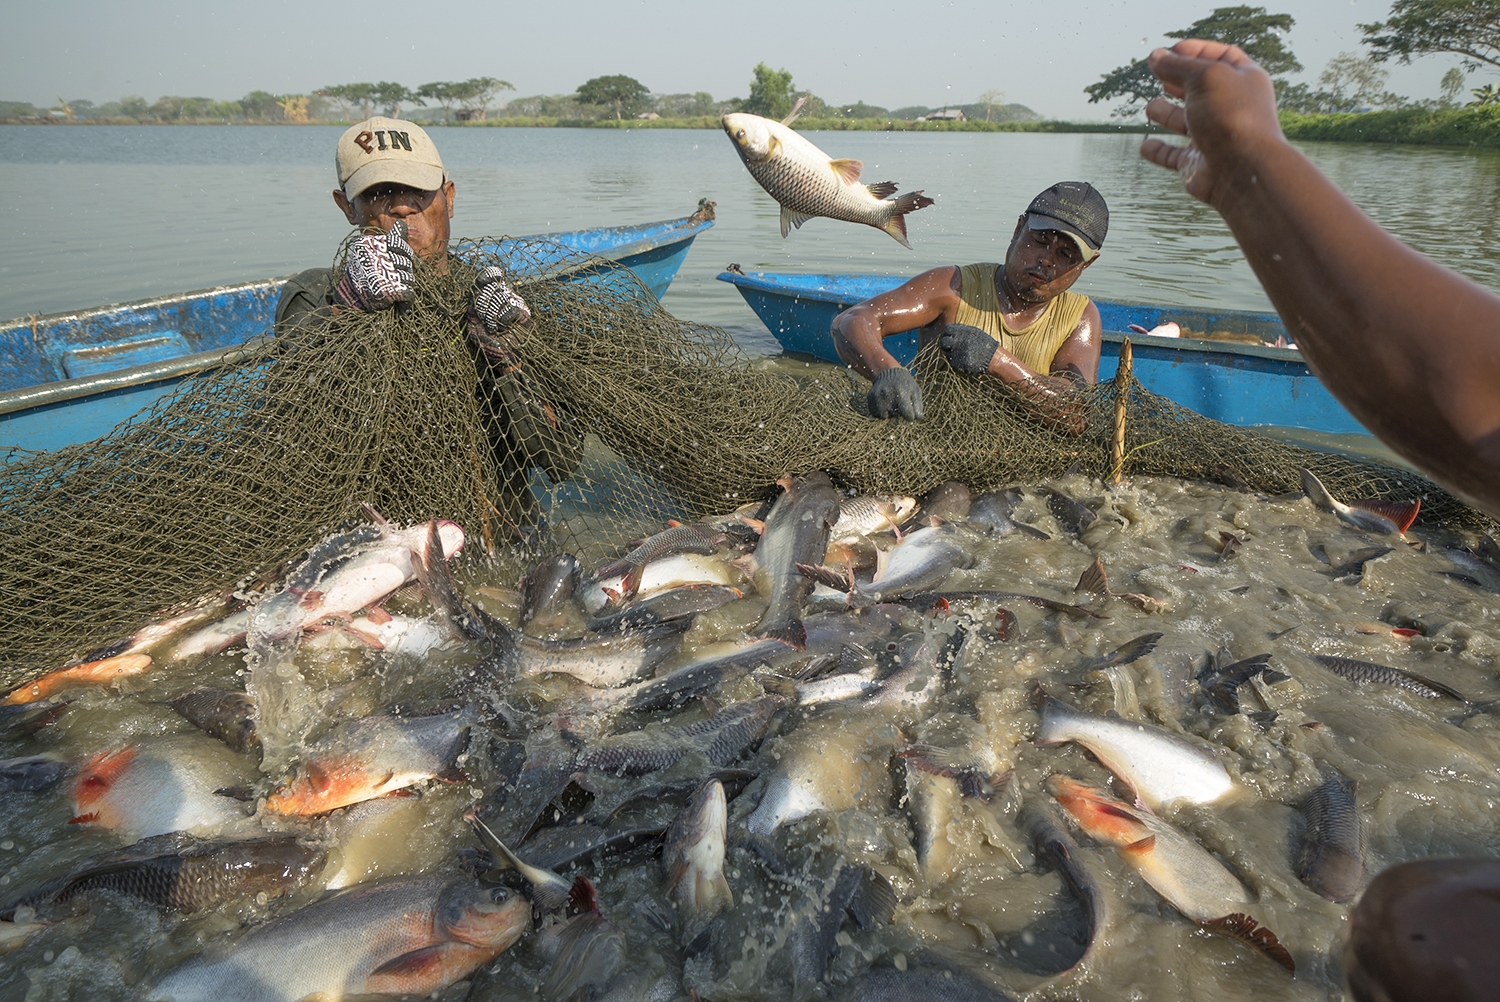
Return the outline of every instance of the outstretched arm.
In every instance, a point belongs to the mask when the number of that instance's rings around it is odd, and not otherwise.
[[[1186,148],[1149,138],[1140,149],[1145,158],[1180,173],[1188,192],[1219,210],[1314,372],[1357,419],[1400,454],[1458,494],[1500,517],[1500,297],[1407,247],[1376,224],[1285,140],[1278,124],[1273,86],[1267,74],[1237,47],[1201,40],[1186,40],[1150,54],[1150,67],[1181,106],[1159,98],[1146,108],[1150,120],[1193,140]]]
[[[921,328],[939,319],[951,322],[958,303],[958,268],[942,267],[924,272],[894,289],[853,306],[836,316],[832,325],[832,335],[837,353],[843,362],[871,381],[883,372],[900,365],[883,346],[883,337]]]

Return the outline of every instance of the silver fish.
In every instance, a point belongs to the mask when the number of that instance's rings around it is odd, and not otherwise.
[[[884,564],[869,584],[855,581],[849,598],[850,604],[861,605],[892,600],[906,594],[926,591],[938,587],[957,569],[972,566],[973,558],[960,542],[955,527],[947,525],[925,527],[909,533],[899,544],[887,553]]]
[[[563,619],[562,608],[575,592],[582,577],[581,566],[572,554],[560,553],[543,558],[521,583],[522,600],[519,624],[523,630],[534,621],[544,629],[559,625]]]
[[[917,502],[914,498],[897,495],[872,495],[845,499],[840,502],[838,519],[833,526],[833,531],[839,535],[853,534],[862,536],[892,531],[916,510]]]
[[[1357,528],[1379,533],[1404,535],[1414,520],[1420,508],[1420,499],[1407,503],[1361,500],[1356,500],[1346,504],[1337,500],[1311,471],[1305,468],[1298,468],[1304,491],[1316,507],[1333,513],[1342,521]]]
[[[1209,751],[1170,732],[1138,722],[1087,713],[1047,696],[1042,709],[1042,719],[1033,741],[1040,746],[1074,741],[1084,746],[1134,790],[1141,803],[1155,810],[1180,802],[1202,804],[1216,802],[1238,789],[1219,758]]]
[[[767,518],[760,542],[753,554],[754,580],[758,591],[769,598],[768,608],[755,630],[755,636],[773,637],[801,650],[807,642],[806,631],[801,619],[802,605],[812,583],[797,570],[797,564],[816,564],[825,556],[832,526],[838,518],[840,499],[826,473],[816,471],[799,480],[785,478],[782,482],[785,489]]]
[[[784,239],[792,227],[799,227],[809,218],[820,216],[868,225],[884,231],[910,250],[904,215],[935,203],[917,190],[892,199],[897,187],[894,182],[865,185],[858,183],[864,167],[859,160],[831,158],[785,124],[746,113],[733,113],[723,116],[722,125],[752,177],[781,205],[781,233]]]
[[[733,896],[724,874],[727,828],[727,808],[724,789],[720,781],[712,779],[702,785],[667,831],[663,840],[662,865],[666,879],[665,890],[677,904],[696,920],[706,919],[733,905]]]
[[[410,994],[422,996],[456,982],[518,941],[529,924],[530,904],[519,895],[502,887],[486,889],[467,879],[417,877],[352,888],[248,932],[236,942],[190,960],[161,978],[147,998],[177,1002],[294,1002],[312,995]]]
[[[1354,682],[1375,682],[1393,685],[1427,698],[1434,699],[1445,697],[1467,702],[1464,696],[1449,686],[1418,674],[1388,666],[1344,657],[1327,655],[1313,655],[1311,659],[1332,673]]]

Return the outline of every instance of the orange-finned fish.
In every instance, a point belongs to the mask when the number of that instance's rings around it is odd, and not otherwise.
[[[245,764],[219,741],[201,735],[180,735],[148,741],[139,741],[96,755],[83,766],[71,790],[77,814],[69,823],[90,823],[115,830],[122,839],[130,842],[173,831],[192,831],[212,834],[247,815],[247,809],[238,801],[215,791],[244,784],[249,779]]]
[[[898,185],[890,180],[869,186],[858,182],[865,166],[856,159],[833,159],[789,127],[796,111],[781,123],[743,112],[724,115],[722,125],[752,177],[781,205],[781,233],[783,237],[811,217],[819,216],[868,225],[885,232],[909,249],[904,215],[935,203],[917,190],[892,199]]]
[[[317,814],[384,795],[449,771],[467,741],[469,729],[478,714],[472,706],[448,713],[412,718],[378,715],[343,724],[312,745],[290,780],[267,797],[266,809],[279,814],[302,815]]]
[[[0,705],[16,705],[40,700],[61,689],[84,684],[105,684],[123,676],[138,674],[152,665],[151,657],[140,654],[124,654],[56,670],[11,691],[0,701]]]
[[[1270,931],[1261,926],[1246,912],[1252,898],[1242,883],[1200,845],[1155,815],[1137,811],[1103,791],[1065,776],[1053,775],[1047,781],[1048,789],[1084,832],[1097,840],[1116,847],[1125,860],[1147,883],[1189,919],[1248,943],[1295,974],[1293,958]]]
[[[503,887],[485,888],[470,879],[418,877],[355,887],[252,930],[233,944],[187,961],[158,982],[148,999],[178,1002],[292,1002],[312,996],[340,999],[346,995],[393,994],[424,996],[459,981],[518,941],[529,924],[531,905],[520,895]]]
[[[1341,520],[1354,527],[1380,533],[1404,535],[1414,521],[1420,509],[1420,498],[1406,503],[1368,499],[1354,499],[1346,504],[1337,500],[1311,471],[1305,468],[1299,468],[1304,492],[1316,507],[1332,512]]]

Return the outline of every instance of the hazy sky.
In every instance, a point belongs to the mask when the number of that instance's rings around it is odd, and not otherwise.
[[[985,0],[889,5],[770,0],[754,4],[652,0],[558,0],[536,3],[459,0],[445,4],[265,0],[222,5],[184,0],[60,1],[7,4],[4,60],[0,60],[0,99],[51,105],[58,95],[103,102],[134,93],[152,101],[165,94],[236,99],[255,89],[294,94],[344,82],[390,80],[413,87],[431,81],[494,75],[516,85],[514,96],[571,92],[589,77],[623,72],[659,93],[707,91],[717,99],[746,95],[752,67],[760,60],[792,72],[795,83],[832,103],[864,102],[889,107],[969,102],[992,88],[1048,117],[1078,120],[1106,118],[1108,106],[1088,103],[1082,87],[1167,40],[1159,33],[1184,27],[1226,2],[1147,0],[1022,5]],[[1312,83],[1332,56],[1359,48],[1358,23],[1380,20],[1388,14],[1389,0],[1306,0],[1268,5],[1297,19],[1287,42],[1306,68],[1300,78]],[[1457,59],[1425,56],[1408,67],[1392,64],[1391,90],[1416,98],[1437,98],[1441,76]],[[1493,80],[1493,74],[1476,74],[1470,86]]]

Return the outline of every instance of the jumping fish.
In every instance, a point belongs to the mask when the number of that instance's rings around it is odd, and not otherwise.
[[[448,772],[467,741],[469,729],[478,716],[473,706],[452,712],[412,718],[378,715],[342,724],[313,744],[290,778],[266,798],[265,808],[278,814],[311,815],[377,797]]]
[[[1197,842],[1185,836],[1157,816],[1135,810],[1101,790],[1061,775],[1053,775],[1047,779],[1048,790],[1089,836],[1115,847],[1124,859],[1154,889],[1183,914],[1198,923],[1244,941],[1295,974],[1294,960],[1273,934],[1246,913],[1252,898],[1243,884]]]
[[[120,677],[138,674],[152,665],[152,658],[142,654],[123,654],[56,670],[10,691],[0,701],[0,705],[16,705],[34,702],[45,698],[62,689],[85,684],[107,684]]]
[[[719,554],[708,555],[689,553],[678,553],[651,561],[642,567],[636,598],[645,598],[666,590],[695,585],[737,586],[744,583],[745,575],[734,562]],[[626,574],[622,573],[613,577],[584,582],[580,593],[585,609],[593,616],[601,616],[608,607],[618,604]]]
[[[1019,491],[1011,490],[987,492],[974,499],[967,513],[967,519],[971,522],[986,526],[995,534],[1005,536],[1016,530],[1040,539],[1051,539],[1049,534],[1030,525],[1013,519],[1014,506],[1022,499]]]
[[[256,724],[254,703],[246,693],[201,685],[169,701],[172,707],[207,734],[219,739],[235,751],[244,752],[260,747],[260,740]]]
[[[1056,810],[1043,807],[1044,801],[1028,801],[1017,814],[1017,825],[1031,838],[1034,851],[1039,859],[1048,859],[1059,872],[1082,906],[1088,925],[1088,932],[1084,951],[1068,970],[1082,963],[1095,943],[1103,936],[1110,922],[1111,904],[1094,876],[1083,863],[1077,843],[1054,816]]]
[[[1360,499],[1344,503],[1337,500],[1311,471],[1305,468],[1299,468],[1304,492],[1316,507],[1333,513],[1341,520],[1354,527],[1377,533],[1404,535],[1417,516],[1420,506],[1420,499],[1405,503]]]
[[[425,995],[459,981],[518,941],[529,924],[530,905],[523,897],[503,887],[485,888],[468,879],[418,877],[355,887],[252,930],[233,944],[207,951],[165,975],[147,998],[175,1002],[294,1002],[308,997],[377,994]]]
[[[714,778],[701,786],[664,836],[662,858],[666,891],[680,907],[696,920],[708,919],[733,904],[733,896],[723,872],[727,834],[727,808],[723,784]]]
[[[774,637],[800,650],[806,645],[807,635],[801,617],[803,601],[813,584],[798,571],[798,564],[815,564],[825,556],[831,529],[839,516],[840,499],[826,473],[815,471],[800,479],[782,478],[783,491],[767,518],[761,539],[753,554],[754,580],[757,590],[768,598],[767,610],[755,630],[755,636]]]
[[[1388,666],[1344,657],[1327,655],[1313,655],[1312,660],[1336,675],[1355,682],[1377,682],[1396,686],[1426,698],[1435,699],[1445,697],[1467,702],[1464,696],[1449,686],[1418,674]]]
[[[1238,789],[1218,756],[1168,731],[1134,721],[1086,713],[1049,696],[1044,699],[1041,723],[1033,740],[1040,746],[1072,741],[1083,745],[1134,791],[1140,802],[1154,811],[1181,802],[1204,804],[1218,801]]]
[[[1324,898],[1341,903],[1352,901],[1364,884],[1366,872],[1366,832],[1351,790],[1338,775],[1329,775],[1301,806],[1306,826],[1297,874],[1308,886]]]
[[[581,567],[572,554],[558,553],[542,559],[521,582],[522,601],[519,625],[523,629],[533,622],[546,629],[559,624],[564,619],[561,608],[574,594],[581,579]]]
[[[910,250],[904,215],[935,203],[918,190],[892,199],[898,185],[889,181],[871,185],[859,184],[864,164],[854,159],[833,159],[789,127],[791,117],[780,123],[747,113],[733,113],[723,116],[722,126],[752,177],[781,205],[780,225],[783,238],[809,218],[820,216],[868,225],[884,231]]]

